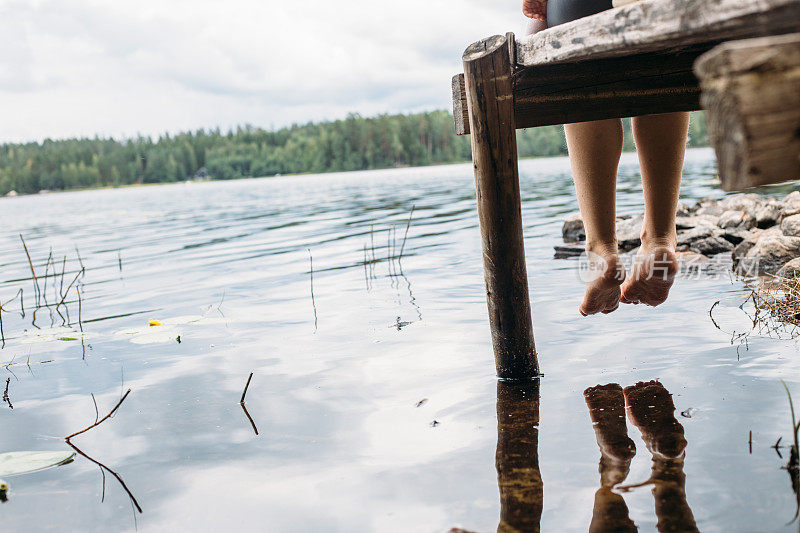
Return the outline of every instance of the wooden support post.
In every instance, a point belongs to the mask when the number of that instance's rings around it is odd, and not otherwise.
[[[694,66],[702,88],[701,102],[707,113],[709,138],[716,151],[722,188],[726,190],[734,190],[783,181],[800,179],[800,33],[736,41],[722,44],[700,57]]]
[[[490,37],[472,45],[464,52],[463,59],[479,220],[481,229],[487,299],[497,373],[500,378],[512,380],[525,380],[538,376],[538,366],[534,343],[524,250],[514,114],[513,73],[509,50],[514,44],[512,35]]]

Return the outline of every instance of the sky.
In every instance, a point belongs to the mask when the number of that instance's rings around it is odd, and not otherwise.
[[[405,0],[397,2],[354,0],[331,1],[219,0],[0,0],[0,143],[85,136],[130,137],[218,127],[225,129],[244,124],[273,129],[291,124],[342,118],[351,112],[367,115],[451,108],[450,77],[461,70],[461,53],[473,40],[510,30],[521,34],[526,21],[521,13],[521,0]]]

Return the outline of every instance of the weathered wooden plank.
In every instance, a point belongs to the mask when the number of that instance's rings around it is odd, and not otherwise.
[[[487,301],[497,373],[500,378],[516,380],[531,379],[539,374],[534,343],[523,239],[514,114],[514,102],[511,64],[508,49],[509,37],[496,36],[471,45],[464,53],[463,60],[477,198],[478,213],[481,231]]]
[[[514,80],[515,120],[517,128],[522,128],[660,113],[700,109],[698,80],[693,72],[694,61],[707,47],[699,46],[668,54],[652,53],[620,58],[610,58],[592,61],[541,66],[517,70]],[[466,107],[466,94],[462,91],[456,76],[454,80],[454,110]],[[457,134],[469,134],[468,123],[456,114],[455,125]],[[456,98],[457,88],[460,92]]]
[[[532,66],[610,57],[617,57],[657,51],[674,50],[682,47],[714,41],[718,42],[800,31],[800,0],[642,0],[635,3],[563,24],[517,40],[516,63],[521,66]]]
[[[468,108],[466,98],[466,93],[463,74],[457,74],[452,79],[453,114],[454,120],[455,130],[458,135],[462,135],[469,132],[469,123]]]
[[[739,190],[744,188],[790,180],[800,179],[800,33],[737,41],[720,45],[698,59],[695,69],[701,81],[702,94],[701,103],[707,111],[709,138],[716,151],[722,188],[726,190]]]

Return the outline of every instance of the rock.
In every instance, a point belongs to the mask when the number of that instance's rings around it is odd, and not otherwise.
[[[721,207],[719,203],[711,201],[712,202],[701,203],[699,208],[695,212],[695,214],[700,215],[706,215],[719,216],[726,210]]]
[[[711,235],[695,241],[689,245],[689,250],[708,256],[710,256],[725,252],[729,252],[734,249],[734,245],[730,242],[719,235]]]
[[[623,251],[628,251],[641,245],[641,236],[643,220],[643,214],[638,215],[630,218],[617,219],[616,226],[616,233],[619,249]]]
[[[754,193],[750,193],[748,194],[738,194],[726,197],[719,202],[719,206],[723,211],[741,211],[753,213],[763,201],[762,197]]]
[[[721,235],[722,237],[730,242],[734,245],[738,245],[742,242],[753,233],[753,229],[749,230],[743,228],[737,227],[730,228],[724,229]],[[753,228],[759,232],[764,230]]]
[[[762,235],[737,266],[737,270],[752,275],[775,273],[785,264],[795,258],[800,257],[800,237],[780,235]]]
[[[794,191],[790,193],[785,197],[784,196],[783,202],[787,204],[800,203],[800,191]]]
[[[679,230],[691,229],[701,225],[713,227],[717,226],[718,217],[711,215],[678,215],[676,218],[676,229]]]
[[[773,226],[779,222],[781,217],[781,210],[784,205],[774,200],[771,200],[757,208],[754,214],[756,219],[757,227],[764,229]]]
[[[733,249],[731,256],[734,268],[736,268],[739,263],[755,245],[759,239],[764,230],[758,230],[746,238]]]
[[[796,214],[787,217],[782,220],[780,226],[781,231],[783,235],[790,236],[800,237],[800,214]]]
[[[677,207],[676,214],[679,217],[685,217],[690,216],[693,212],[693,208],[684,203],[680,202]]]
[[[554,246],[554,258],[560,259],[579,256],[584,253],[585,249],[584,244],[565,244],[561,245]]]
[[[563,240],[567,243],[576,243],[585,241],[586,237],[584,225],[580,213],[574,213],[565,219],[562,229],[562,234]]]
[[[778,270],[777,275],[779,277],[787,279],[791,279],[800,278],[800,258],[796,258],[791,260],[785,264]]]
[[[722,239],[723,231],[714,224],[706,223],[701,223],[695,227],[687,230],[679,231],[677,235],[677,249],[680,251],[694,250],[693,245],[698,241],[711,237],[718,237]]]
[[[732,228],[736,228],[740,227],[746,229],[750,229],[756,226],[757,221],[755,216],[750,212],[742,210],[727,210],[718,218],[717,225],[721,228],[725,229]]]
[[[14,197],[18,196],[18,195],[17,191],[13,190],[11,190],[4,196],[9,197]]]

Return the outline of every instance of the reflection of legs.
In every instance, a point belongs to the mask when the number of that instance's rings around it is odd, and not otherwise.
[[[683,469],[686,444],[683,427],[674,416],[675,407],[670,394],[661,384],[655,381],[641,382],[624,390],[630,421],[640,429],[642,437],[653,456],[652,481],[654,485],[655,508],[658,519],[657,529],[662,532],[672,531],[689,532],[698,531],[692,512],[686,500],[685,485],[685,476]]]
[[[528,532],[539,532],[543,505],[543,487],[538,462],[539,385],[537,381],[532,383],[519,385],[503,382],[497,383],[497,402],[498,436],[496,455],[496,464],[501,504],[501,517],[497,532],[523,531]]]
[[[592,520],[589,532],[628,531],[636,531],[636,527],[629,517],[627,507],[622,496],[610,490],[615,485],[623,481],[629,472],[631,460],[635,454],[635,445],[627,434],[624,411],[624,400],[622,388],[617,383],[587,388],[584,394],[594,427],[597,440],[601,453],[600,465],[601,487],[596,493]]]
[[[598,278],[587,285],[584,299],[579,312],[586,314],[612,311],[618,307],[620,296],[620,285],[624,277],[624,268],[618,258],[615,225],[616,174],[622,147],[622,127],[620,118],[565,125],[565,129],[576,192],[586,231],[586,251],[598,254],[605,262]]]

